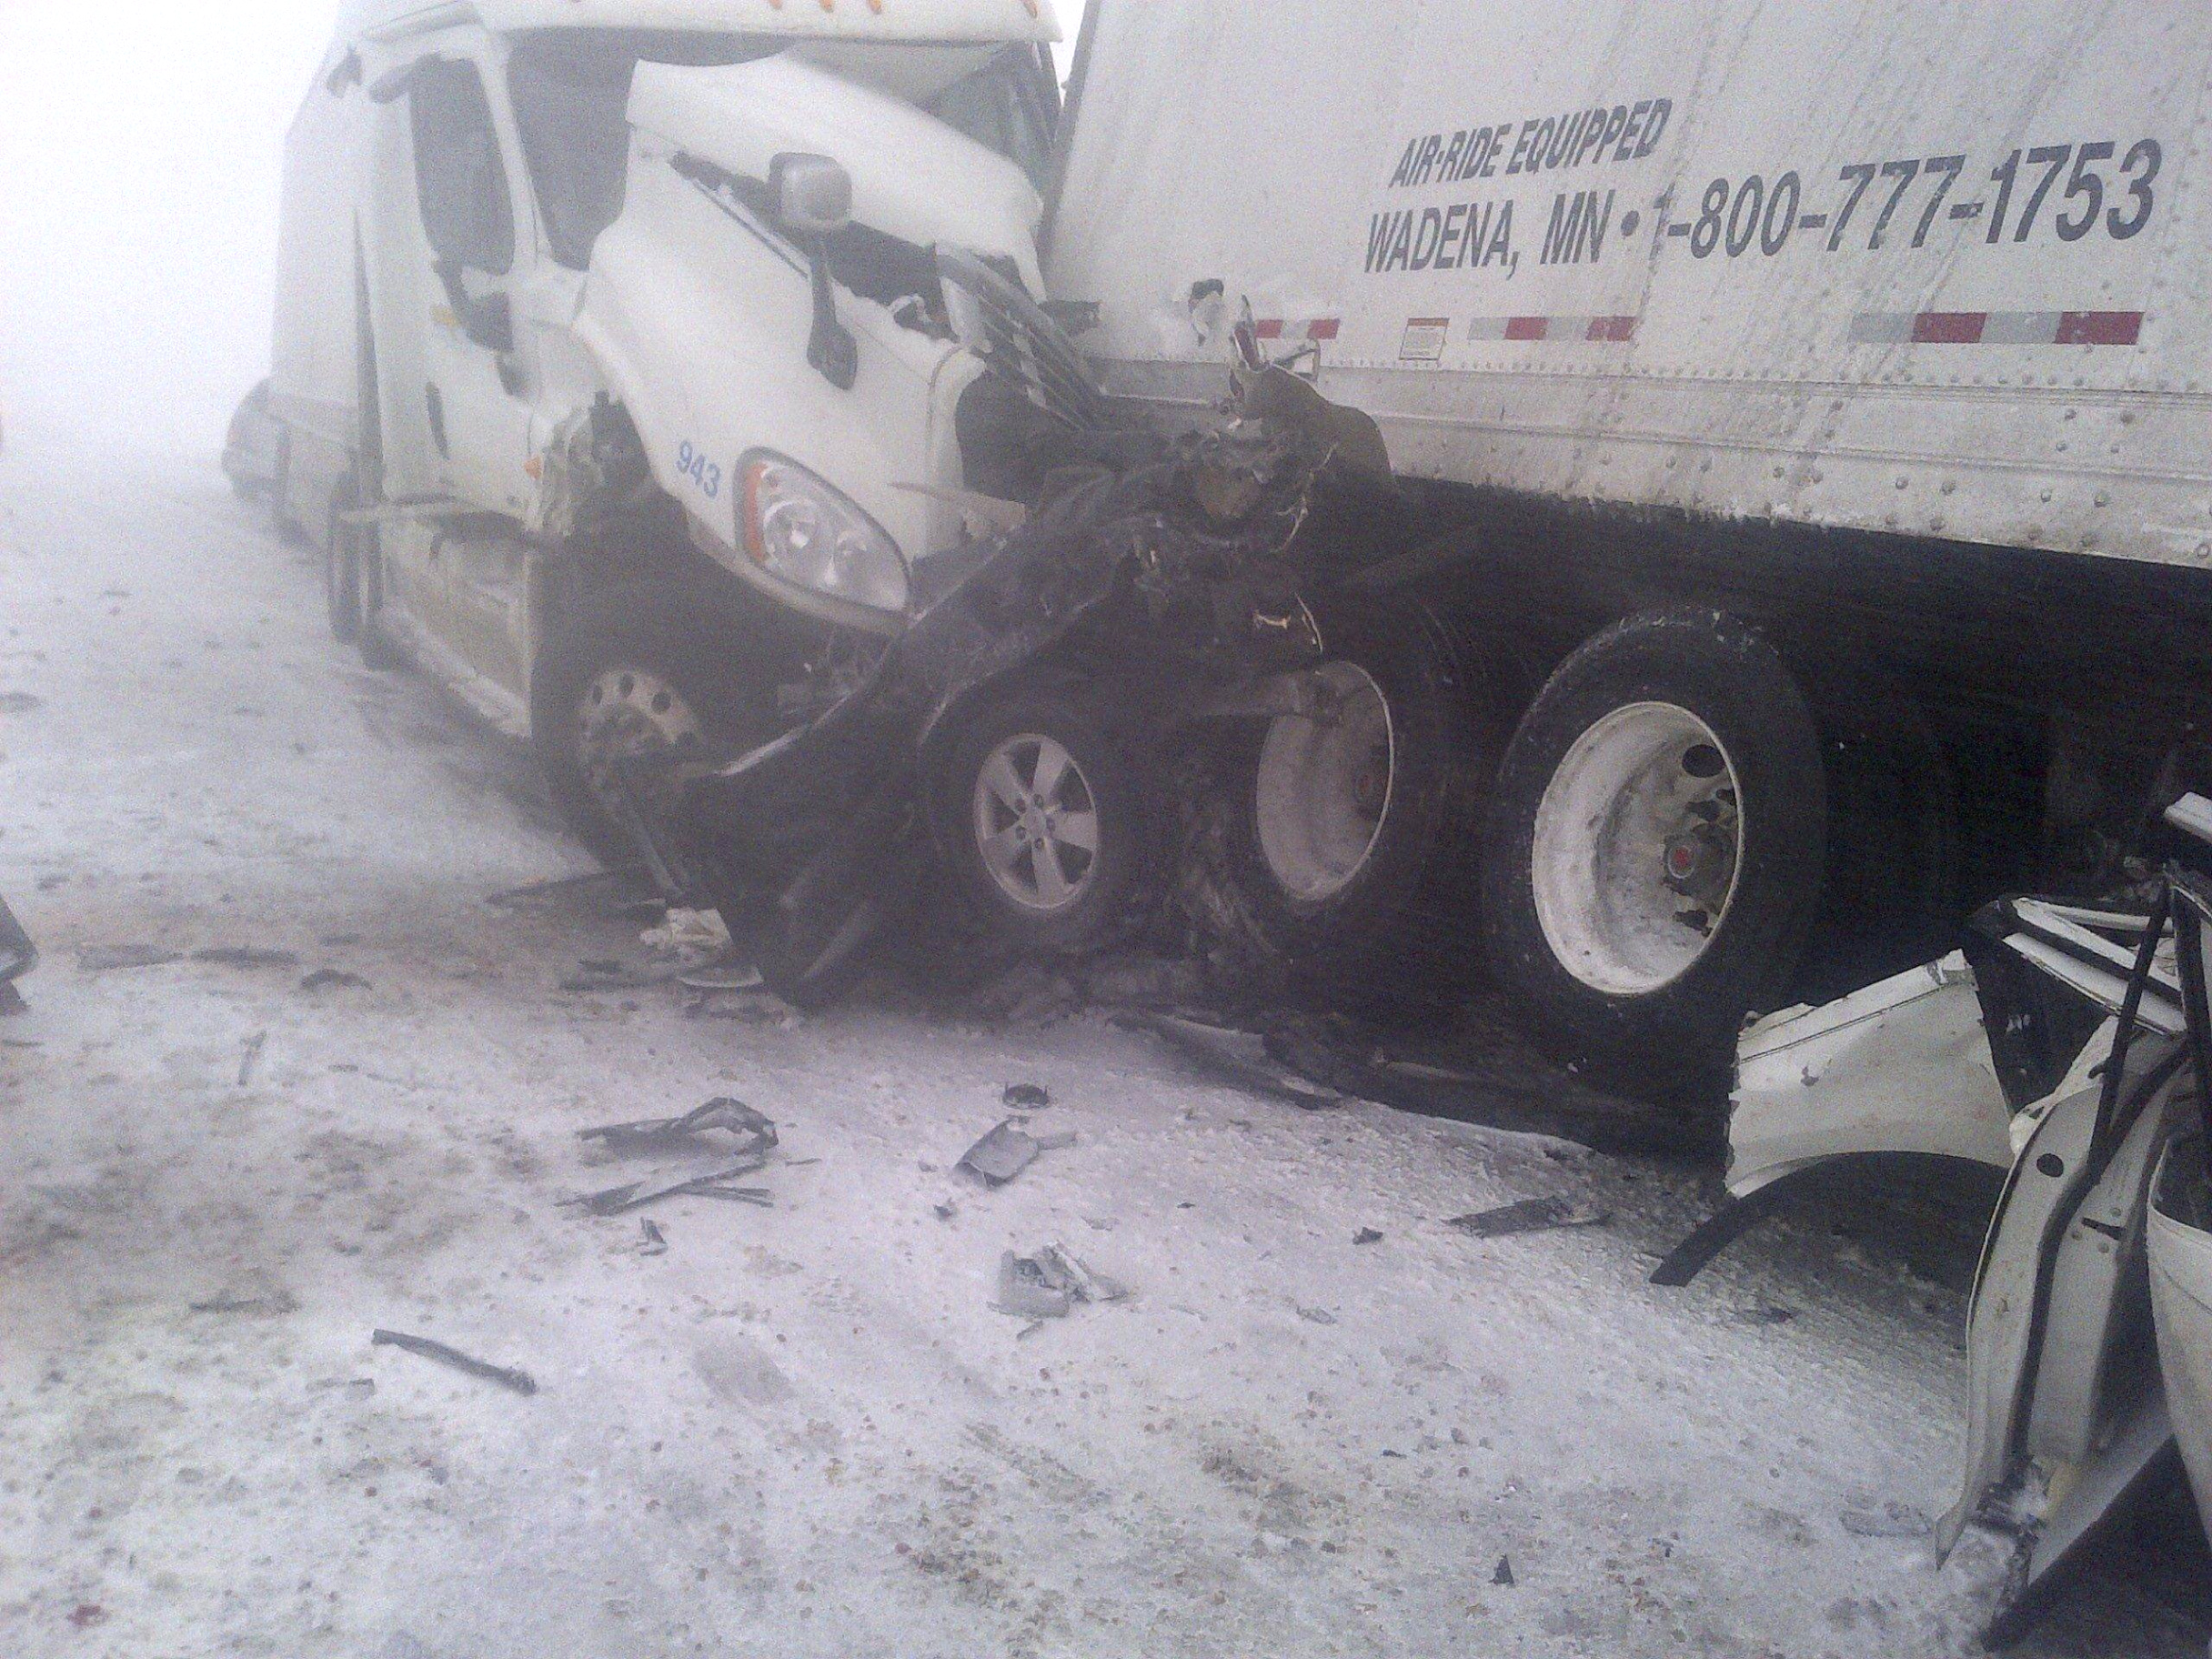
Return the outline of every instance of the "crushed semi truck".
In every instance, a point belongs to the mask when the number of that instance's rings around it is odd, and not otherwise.
[[[1028,435],[1064,431],[1089,387],[1041,311],[1036,238],[1059,108],[1052,12],[1039,0],[898,0],[863,5],[751,0],[357,0],[347,7],[287,143],[272,377],[233,426],[233,480],[272,497],[279,519],[323,549],[332,628],[375,660],[407,659],[539,752],[557,803],[596,852],[630,859],[611,765],[638,749],[761,742],[835,696],[904,623],[931,558],[962,540],[965,492],[1019,495]]]
[[[1941,952],[1975,904],[2008,890],[2095,893],[2126,882],[2167,802],[2203,776],[2212,595],[2212,306],[2207,305],[2205,152],[2212,13],[2186,5],[1948,7],[1574,0],[1561,4],[1092,0],[1079,40],[1044,266],[1054,305],[1111,392],[1171,426],[1206,419],[1226,363],[1252,344],[1378,423],[1413,507],[1402,525],[1339,527],[1393,617],[1338,665],[1366,739],[1322,744],[1302,716],[1273,723],[1253,777],[1248,867],[1280,933],[1356,907],[1403,919],[1422,860],[1464,858],[1480,874],[1462,940],[1570,1055],[1642,1078],[1728,1056],[1743,1016],[1817,990],[1831,996]],[[1443,799],[1473,828],[1464,845],[1430,810]]]

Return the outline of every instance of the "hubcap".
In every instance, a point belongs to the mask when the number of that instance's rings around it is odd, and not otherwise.
[[[1006,739],[984,759],[973,792],[973,819],[979,854],[992,880],[1007,897],[1024,909],[1047,913],[1061,911],[1081,900],[1095,876],[1100,842],[1099,813],[1088,779],[1066,747],[1047,735],[1026,733]]]
[[[602,672],[586,688],[578,704],[578,757],[593,794],[611,807],[625,798],[613,763],[668,749],[686,748],[699,741],[702,727],[692,706],[672,681],[649,669],[619,666]]]
[[[1355,663],[1330,663],[1313,674],[1332,710],[1326,719],[1290,715],[1272,721],[1262,749],[1256,782],[1257,833],[1261,852],[1273,879],[1293,900],[1319,904],[1349,887],[1373,854],[1392,801],[1396,752],[1388,702],[1373,679]]]
[[[1616,709],[1585,731],[1562,759],[1537,809],[1532,849],[1533,891],[1539,920],[1555,959],[1582,983],[1610,995],[1646,995],[1674,982],[1703,956],[1724,924],[1735,893],[1742,844],[1741,794],[1735,769],[1716,735],[1696,715],[1676,705],[1650,701]]]

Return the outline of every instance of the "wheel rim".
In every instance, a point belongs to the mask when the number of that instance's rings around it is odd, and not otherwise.
[[[1081,901],[1096,877],[1100,845],[1100,816],[1089,779],[1067,748],[1051,736],[1025,732],[1004,739],[986,756],[974,786],[972,803],[977,850],[983,867],[1001,893],[1026,910],[1042,913],[1061,912]]]
[[[578,759],[590,789],[604,805],[613,809],[628,799],[616,768],[618,762],[698,743],[702,726],[691,703],[671,679],[649,669],[622,665],[603,671],[586,687],[578,704]]]
[[[1293,900],[1317,904],[1337,896],[1365,870],[1382,836],[1394,791],[1396,750],[1389,704],[1373,678],[1354,663],[1334,661],[1313,673],[1331,709],[1326,719],[1290,715],[1272,721],[1261,751],[1256,781],[1256,830],[1261,853],[1274,880]]]
[[[1725,922],[1740,876],[1742,840],[1741,793],[1734,763],[1709,725],[1674,703],[1645,702],[1617,709],[1584,731],[1560,762],[1537,809],[1532,849],[1532,876],[1536,914],[1555,959],[1571,975],[1595,990],[1616,995],[1647,995],[1676,981],[1705,954]]]

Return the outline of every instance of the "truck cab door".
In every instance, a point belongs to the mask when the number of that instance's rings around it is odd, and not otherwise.
[[[378,163],[372,304],[378,354],[387,497],[419,499],[449,498],[474,509],[520,520],[534,503],[532,415],[516,337],[518,296],[528,289],[530,238],[518,237],[514,166],[481,55],[492,47],[480,38],[439,44],[408,66],[394,118],[383,122]]]

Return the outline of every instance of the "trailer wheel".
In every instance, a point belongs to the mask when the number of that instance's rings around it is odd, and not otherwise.
[[[578,839],[604,863],[634,863],[637,853],[611,808],[619,794],[611,762],[662,749],[747,747],[774,736],[773,676],[748,659],[750,618],[722,595],[687,582],[660,582],[616,588],[588,596],[561,622],[539,654],[531,679],[533,742],[556,806]]]
[[[1495,782],[1483,871],[1484,930],[1493,974],[1520,993],[1542,1027],[1570,1057],[1646,1083],[1696,1075],[1726,1061],[1744,1015],[1770,1005],[1785,991],[1819,905],[1825,861],[1825,787],[1816,731],[1799,689],[1775,653],[1744,623],[1713,613],[1664,613],[1634,617],[1603,632],[1568,657],[1525,714]]]
[[[1473,915],[1482,786],[1495,763],[1497,746],[1487,719],[1421,613],[1397,615],[1339,605],[1318,617],[1331,659],[1314,672],[1335,705],[1333,719],[1277,718],[1223,758],[1242,802],[1216,843],[1246,931],[1296,980],[1381,1006],[1403,1007],[1410,995],[1453,1004],[1466,988],[1472,955],[1463,943]]]
[[[1076,953],[1099,948],[1142,916],[1157,886],[1156,809],[1142,770],[1093,698],[1060,686],[1038,686],[1007,694],[972,718],[949,742],[932,787],[938,837],[956,882],[969,894],[991,930],[1021,950],[1043,953]]]

